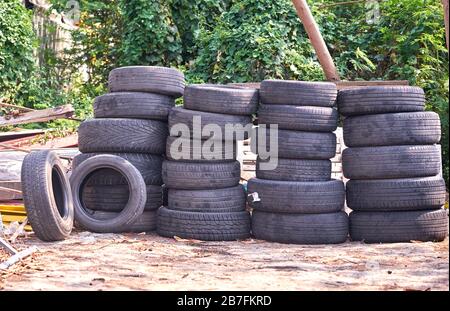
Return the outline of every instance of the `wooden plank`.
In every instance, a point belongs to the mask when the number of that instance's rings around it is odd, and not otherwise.
[[[9,192],[9,193],[22,194],[22,191],[19,190],[6,187],[4,187],[0,186],[0,191]]]
[[[35,111],[35,110],[30,108],[16,105],[8,104],[1,102],[1,98],[0,100],[0,107],[3,107],[17,109],[17,110],[30,112],[31,111]]]
[[[4,126],[22,124],[40,122],[44,122],[56,119],[67,118],[71,118],[74,114],[74,108],[70,105],[64,105],[58,107],[40,110],[33,111],[24,113],[14,117],[0,117],[0,126]]]
[[[22,199],[22,194],[17,192],[13,193],[8,190],[13,189],[19,191],[21,190],[21,182],[19,181],[0,181],[0,187],[7,188],[9,189],[5,191],[4,192],[1,188],[0,191],[0,202],[20,199]],[[0,204],[0,211],[2,205]]]
[[[388,81],[342,81],[336,82],[336,83],[338,90],[346,89],[351,88],[367,87],[372,86],[407,86],[409,85],[409,81],[405,80],[390,80]]]
[[[29,139],[31,137],[45,133],[45,130],[37,129],[39,130],[22,130],[18,131],[4,132],[0,133],[0,142],[6,142],[6,140],[8,144],[10,144],[16,140],[27,138]]]
[[[446,40],[447,48],[449,51],[449,1],[447,0],[442,0],[442,3],[444,11],[444,21],[446,33]]]

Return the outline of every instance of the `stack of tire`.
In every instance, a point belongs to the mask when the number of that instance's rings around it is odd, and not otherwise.
[[[250,214],[246,210],[245,190],[240,183],[240,164],[236,159],[236,141],[239,137],[235,135],[228,137],[224,135],[212,138],[209,131],[202,133],[198,131],[201,127],[196,125],[196,121],[201,120],[201,125],[208,125],[225,132],[226,125],[238,125],[245,126],[251,123],[251,115],[256,112],[259,100],[257,90],[215,85],[192,85],[186,87],[184,95],[184,108],[174,108],[171,112],[169,118],[170,137],[167,141],[166,160],[163,164],[163,180],[168,192],[168,203],[158,211],[157,232],[162,236],[201,240],[220,241],[243,239],[250,237]],[[177,131],[180,126],[189,130],[180,138],[181,133]],[[174,154],[182,151],[182,156]],[[211,154],[204,154],[205,149]]]
[[[348,235],[348,215],[344,212],[345,192],[343,181],[331,179],[331,160],[336,154],[336,136],[333,132],[337,129],[338,113],[334,107],[338,91],[334,83],[323,83],[292,81],[267,80],[262,82],[260,93],[262,104],[258,113],[258,124],[278,125],[278,166],[272,170],[262,170],[263,159],[257,158],[256,177],[248,182],[249,204],[253,207],[252,222],[252,232],[256,238],[275,242],[303,244],[330,244],[346,242]],[[263,138],[269,140],[268,137],[258,137],[258,145]]]
[[[441,159],[440,148],[437,144],[442,136],[439,117],[435,112],[425,112],[425,96],[423,90],[417,87],[385,87],[381,86],[344,90],[339,93],[338,104],[340,112],[345,118],[343,127],[345,144],[349,147],[343,153],[343,171],[346,178],[350,179],[347,184],[347,204],[353,211],[350,215],[350,233],[352,240],[365,241],[369,243],[423,241],[441,241],[446,237],[448,230],[448,215],[442,208],[445,202],[445,180],[440,176],[441,168]]]
[[[129,199],[130,193],[129,184],[126,178],[118,172],[110,168],[100,169],[91,174],[80,193],[84,208],[89,215],[75,211],[76,222],[83,228],[96,232],[148,232],[156,229],[156,211],[162,204],[162,166],[168,132],[168,116],[175,103],[175,99],[182,96],[185,85],[184,74],[174,69],[146,66],[134,66],[114,69],[110,72],[108,84],[109,93],[96,98],[94,104],[94,118],[83,122],[79,128],[79,150],[83,153],[74,157],[73,170],[87,159],[100,154],[113,154],[125,159],[139,170],[146,185],[146,202],[143,213],[130,225],[117,225],[128,222],[123,218],[128,216],[122,212]],[[94,217],[102,221],[94,221]]]

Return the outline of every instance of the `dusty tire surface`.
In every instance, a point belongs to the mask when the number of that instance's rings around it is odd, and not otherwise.
[[[337,96],[337,89],[335,83],[325,82],[313,82],[295,81],[273,80],[266,80],[261,82],[260,96],[261,102],[265,104],[293,105],[300,106],[311,106],[332,107],[335,103]]]
[[[278,213],[296,213],[309,214],[332,213],[340,211],[344,208],[345,194],[345,190],[344,183],[339,180],[335,180],[320,182],[297,182],[266,180],[254,178],[249,180],[248,185],[248,199],[250,206],[259,211]],[[254,200],[256,192],[259,200]]]
[[[55,152],[48,151],[38,151],[29,153],[23,160],[21,172],[21,182],[23,198],[28,220],[38,238],[44,241],[57,241],[62,240],[68,237],[72,231],[74,220],[74,211],[72,195],[69,181],[66,175],[64,167]]]
[[[443,241],[448,234],[448,219],[447,212],[442,209],[431,211],[414,211],[392,212],[352,212],[350,215],[350,235],[353,241],[364,241],[368,243],[388,243],[399,242],[422,241]]]
[[[407,113],[395,113],[360,116],[349,117],[344,120],[343,133],[346,146],[351,147],[376,146],[411,145],[423,145],[439,143],[441,139],[441,125],[439,115],[433,112],[411,112]]]
[[[114,69],[109,73],[108,86],[110,92],[144,92],[155,93],[175,97],[181,97],[183,94],[185,83],[184,74],[175,69],[153,66],[128,66]]]
[[[318,214],[294,214],[270,213],[258,211],[254,211],[252,217],[252,231],[255,238],[268,241],[283,243],[300,244],[335,244],[347,242],[348,232],[348,217],[345,212]]]
[[[230,241],[249,238],[250,236],[251,225],[250,214],[244,211],[240,212],[224,213],[205,213],[187,212],[168,209],[163,207],[158,210],[157,228],[157,232],[160,236],[173,238],[175,236],[187,239],[194,239],[208,241]]]
[[[268,162],[265,160],[261,160],[258,156],[256,163],[256,177],[260,179],[287,181],[308,181],[312,182],[317,181],[326,181],[331,179],[331,173],[332,165],[330,160],[310,160],[277,158],[278,164],[276,168],[272,170],[261,170],[261,163]]]
[[[440,174],[440,160],[441,156],[439,148],[436,145],[424,146],[394,146],[372,147],[358,147],[348,148],[344,150],[342,155],[343,171],[344,176],[349,179],[383,179],[408,178],[434,176]]]
[[[165,145],[168,134],[168,130],[167,123],[155,120],[127,119],[91,119],[81,123],[78,130],[79,136],[79,150],[83,153],[110,152],[125,153],[142,153],[163,154],[165,151]]]
[[[200,190],[226,188],[238,185],[240,178],[240,165],[239,161],[214,163],[202,162],[198,163],[175,161],[164,161],[163,166],[163,180],[167,188],[191,190]]]
[[[184,94],[184,108],[191,110],[196,110],[215,113],[220,113],[234,115],[251,115],[256,113],[259,101],[259,94],[258,90],[252,89],[246,89],[223,85],[218,85],[204,84],[202,85],[190,85],[186,87]]]
[[[277,124],[280,129],[317,132],[332,132],[336,130],[338,125],[338,113],[336,109],[327,107],[295,106],[289,105],[261,105],[258,111],[258,124]]]
[[[95,98],[94,103],[94,114],[95,118],[125,118],[148,119],[167,121],[170,110],[175,106],[174,99],[168,96],[151,93],[135,92],[118,92],[116,93],[109,93]]]
[[[339,112],[345,116],[376,114],[404,112],[409,112],[424,111],[425,107],[425,95],[423,89],[418,87],[404,86],[373,86],[371,87],[367,87],[343,90],[340,91],[338,97],[338,104]]]
[[[401,179],[360,180],[351,180],[347,182],[346,187],[347,194],[346,198],[348,207],[356,211],[398,211],[419,210],[436,209],[441,207],[445,204],[446,188],[444,178],[436,177]]]
[[[133,223],[127,227],[119,230],[113,230],[107,233],[138,233],[156,231],[157,215],[157,210],[152,211],[144,211],[138,219]],[[105,220],[117,217],[118,213],[117,212],[97,211],[90,210],[89,212],[91,216],[97,219],[101,219]],[[85,229],[82,227],[81,225],[81,229]]]
[[[210,161],[214,162],[221,161],[232,161],[236,160],[237,152],[237,144],[233,141],[207,140],[197,140],[180,137],[170,137],[167,138],[166,149],[166,155],[167,159],[177,161],[189,161],[197,162]]]

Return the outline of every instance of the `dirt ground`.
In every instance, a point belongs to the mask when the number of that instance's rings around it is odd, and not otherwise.
[[[15,244],[20,250],[35,244],[39,249],[37,253],[5,271],[0,271],[0,289],[5,290],[449,290],[449,240],[439,243],[365,244],[352,241],[341,245],[321,245],[317,246],[287,245],[256,240],[249,240],[234,242],[204,242],[163,238],[154,234],[136,235],[96,234],[85,232],[73,233],[70,239],[56,243],[42,243],[33,236],[21,239]],[[8,257],[5,253],[0,253],[0,261]]]

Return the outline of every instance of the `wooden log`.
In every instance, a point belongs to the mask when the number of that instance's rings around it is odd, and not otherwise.
[[[44,122],[56,119],[69,118],[73,116],[74,112],[74,108],[70,105],[64,105],[58,107],[46,109],[27,112],[19,115],[15,117],[0,117],[0,126],[7,126],[21,124],[40,122]]]
[[[449,51],[449,1],[447,0],[442,0],[442,3],[444,11],[444,19],[446,34],[446,40],[447,48]]]

